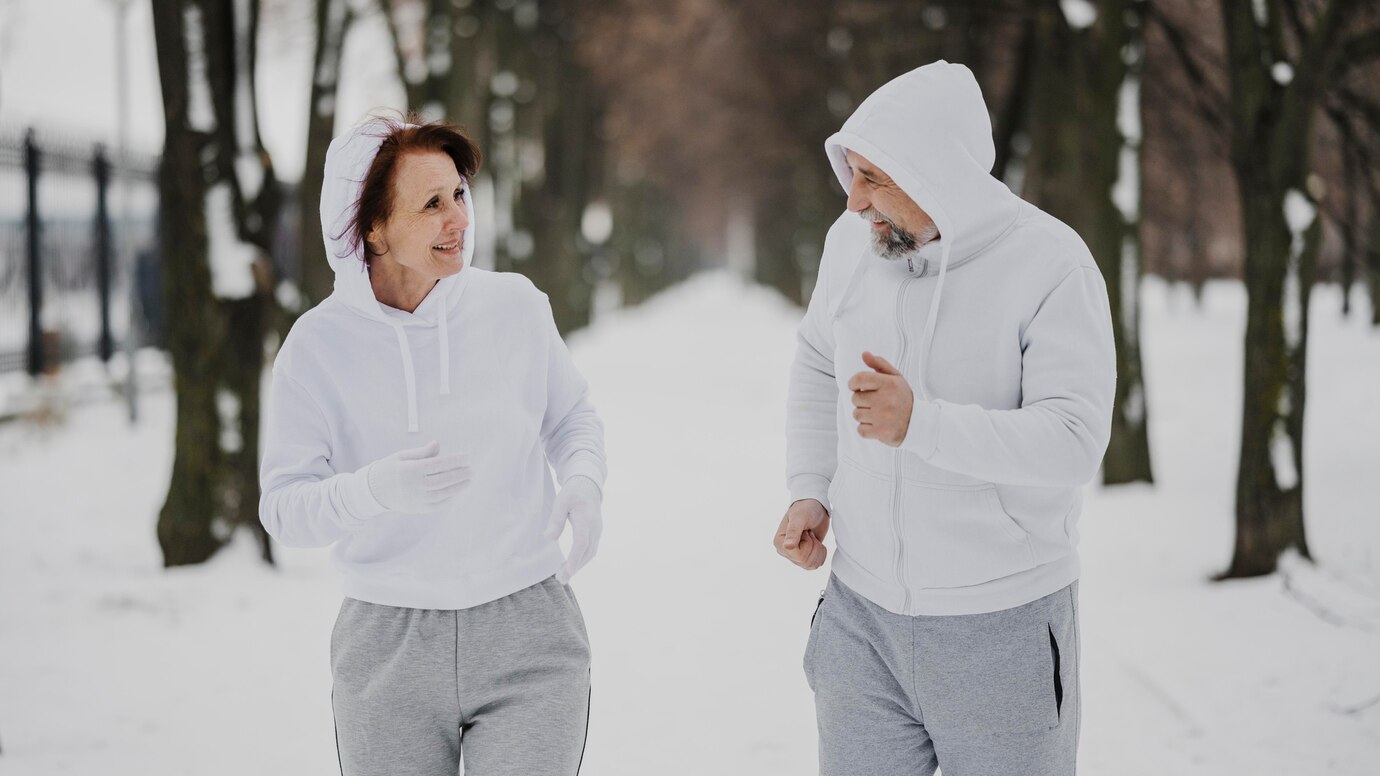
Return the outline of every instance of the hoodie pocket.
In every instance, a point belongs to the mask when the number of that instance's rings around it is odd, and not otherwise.
[[[1032,568],[1037,565],[1027,532],[1006,513],[992,484],[980,482],[969,484],[923,482],[906,479],[901,487],[906,562],[908,577],[915,586],[926,588],[946,588],[976,585]]]
[[[893,487],[891,478],[869,471],[848,457],[841,457],[829,494],[832,506],[831,525],[838,553],[847,556],[857,566],[889,584],[895,581],[895,537],[892,518]]]

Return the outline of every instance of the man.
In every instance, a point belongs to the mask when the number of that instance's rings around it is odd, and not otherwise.
[[[898,77],[869,97],[826,144],[828,158],[848,194],[847,209],[828,233],[816,287],[801,326],[788,399],[788,481],[792,502],[774,539],[778,552],[806,570],[820,567],[828,554],[822,542],[831,524],[837,537],[831,577],[813,620],[805,657],[806,678],[815,694],[821,774],[932,774],[941,767],[945,776],[1062,775],[1075,773],[1079,715],[1076,524],[1083,486],[1096,474],[1107,443],[1116,376],[1106,285],[1084,243],[1072,229],[1018,198],[989,173],[994,157],[989,119],[979,87],[968,68],[940,61]]]

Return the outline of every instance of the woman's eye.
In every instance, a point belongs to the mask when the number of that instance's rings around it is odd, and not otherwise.
[[[454,194],[455,201],[461,201],[463,198],[463,189],[457,189]]]
[[[425,207],[429,209],[433,208],[439,205],[439,199],[434,197],[428,201]]]

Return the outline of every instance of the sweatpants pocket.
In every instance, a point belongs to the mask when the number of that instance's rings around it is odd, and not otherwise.
[[[812,659],[820,626],[820,613],[827,593],[821,590],[814,612],[811,617],[806,647],[803,660],[803,667],[808,686],[813,690],[814,686],[812,664]]]
[[[1066,591],[1015,608],[985,614],[922,618],[917,624],[917,654],[925,656],[915,664],[925,724],[939,731],[976,736],[993,734],[1034,733],[1051,730],[1061,724],[1061,705],[1067,703],[1073,691],[1073,668],[1051,635],[1060,628],[1059,601],[1068,599]]]

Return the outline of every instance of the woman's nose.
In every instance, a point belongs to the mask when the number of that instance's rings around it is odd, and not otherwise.
[[[469,215],[468,210],[463,201],[458,202],[454,202],[450,211],[448,219],[448,225],[454,226],[460,230],[467,228],[469,223]]]

